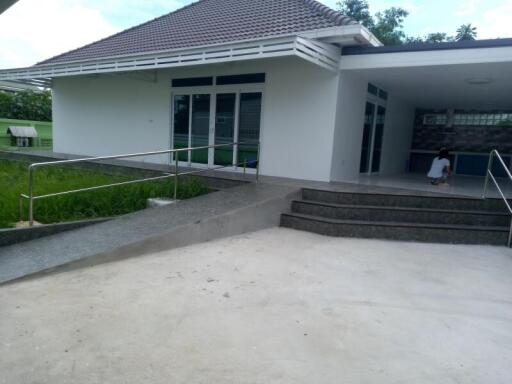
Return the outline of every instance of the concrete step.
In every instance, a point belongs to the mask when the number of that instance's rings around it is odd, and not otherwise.
[[[434,224],[384,221],[351,220],[335,219],[296,213],[283,213],[281,217],[281,226],[331,236],[367,238],[440,243],[467,244],[482,244],[502,246],[506,244],[508,235],[508,227],[504,227],[465,225]]]
[[[344,192],[310,189],[307,188],[302,190],[302,199],[304,200],[338,204],[376,206],[397,207],[427,208],[432,209],[457,210],[486,211],[507,212],[504,202],[500,199],[482,199],[463,197],[455,197],[443,195],[435,196],[425,196],[405,194],[365,193],[360,193]]]
[[[336,219],[398,222],[421,223],[466,225],[489,226],[505,226],[510,225],[511,220],[511,216],[505,212],[487,211],[479,211],[451,210],[441,209],[385,206],[379,205],[359,205],[341,204],[304,200],[292,200],[292,212],[296,213]]]

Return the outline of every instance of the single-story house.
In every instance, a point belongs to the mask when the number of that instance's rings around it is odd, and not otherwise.
[[[226,147],[180,154],[180,164],[201,167],[236,164],[243,159],[255,167],[259,143],[260,174],[323,181],[342,181],[356,178],[361,174],[392,174],[406,172],[424,172],[434,154],[442,147],[451,149],[456,174],[484,175],[490,149],[498,149],[510,165],[512,144],[512,39],[503,39],[446,43],[384,46],[363,25],[313,0],[200,0],[183,8],[88,45],[54,57],[30,67],[0,71],[0,79],[50,87],[53,91],[54,152],[84,155],[107,155],[238,142],[245,143],[238,148]],[[159,155],[146,160],[169,164],[174,159]]]

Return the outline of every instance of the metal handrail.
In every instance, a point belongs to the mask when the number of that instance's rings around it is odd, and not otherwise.
[[[20,214],[20,222],[23,218],[23,199],[29,200],[29,226],[33,226],[34,220],[34,201],[45,198],[58,196],[81,192],[90,191],[117,186],[139,183],[174,177],[175,178],[174,189],[174,199],[176,200],[177,196],[178,178],[182,176],[194,174],[226,168],[243,166],[243,175],[245,176],[248,163],[246,158],[241,162],[236,162],[233,164],[216,166],[209,168],[179,173],[179,156],[175,155],[174,173],[165,173],[161,176],[126,181],[58,192],[35,196],[33,175],[35,169],[46,166],[63,165],[85,162],[108,160],[165,154],[176,154],[180,152],[191,152],[197,150],[223,147],[230,146],[234,148],[243,145],[257,145],[256,170],[256,181],[259,181],[259,169],[260,143],[238,142],[232,142],[234,143],[218,144],[204,146],[144,152],[116,155],[91,157],[34,163],[30,164],[28,168],[28,176],[29,180],[28,187],[28,194],[20,194],[19,202]]]
[[[497,158],[505,171],[510,181],[512,181],[512,175],[510,171],[497,150],[494,149],[490,152],[486,175],[483,189],[482,198],[486,199],[489,181],[490,178],[494,184],[502,198],[510,214],[512,215],[512,208],[507,198],[500,187],[495,177],[492,172],[492,167],[495,157]],[[509,234],[507,244],[508,248],[512,246],[512,216],[509,230]]]

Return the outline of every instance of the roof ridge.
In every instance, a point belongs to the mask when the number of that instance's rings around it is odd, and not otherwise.
[[[70,50],[51,57],[44,60],[36,63],[35,65],[41,65],[47,62],[76,51],[87,47],[100,42],[128,32],[134,29],[150,23],[168,16],[172,14],[177,13],[207,0],[198,0],[193,2],[175,10],[141,23],[120,31],[111,35],[105,37],[84,45]]]
[[[357,21],[351,17],[345,15],[340,12],[333,9],[315,0],[301,0],[313,10],[318,12],[333,22],[338,26],[350,23],[351,24],[357,24]]]

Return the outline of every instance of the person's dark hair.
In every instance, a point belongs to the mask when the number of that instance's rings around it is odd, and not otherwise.
[[[440,159],[448,159],[449,157],[449,152],[446,148],[442,148],[439,152],[438,157]]]

